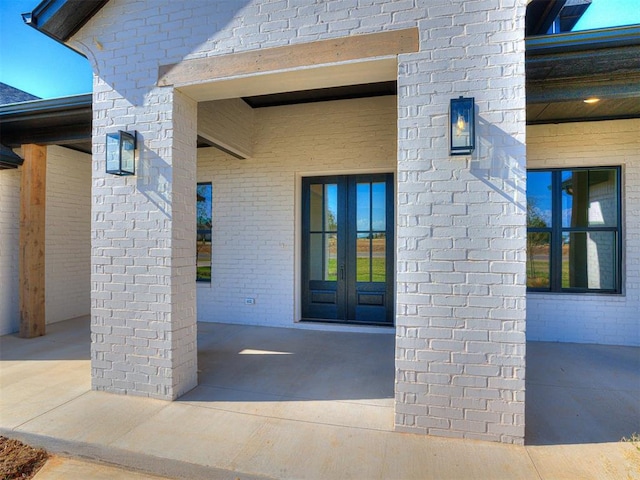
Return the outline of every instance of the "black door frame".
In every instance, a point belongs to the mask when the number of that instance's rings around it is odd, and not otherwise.
[[[302,177],[301,258],[301,321],[337,322],[346,324],[394,325],[395,314],[395,181],[393,173],[372,173],[307,177]],[[381,288],[381,282],[358,282],[356,276],[357,254],[357,244],[353,240],[357,237],[356,214],[356,185],[363,182],[385,182],[386,241],[385,246],[385,286]],[[337,233],[337,250],[336,281],[310,280],[310,237],[312,232],[310,228],[310,184],[337,184]],[[383,307],[375,304],[383,301]]]

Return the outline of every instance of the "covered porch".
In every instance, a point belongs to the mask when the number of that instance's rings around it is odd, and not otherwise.
[[[402,449],[423,449],[436,456],[477,449],[507,448],[469,441],[446,441],[393,432],[394,422],[394,335],[334,332],[210,323],[198,324],[198,386],[175,402],[92,392],[90,382],[89,316],[50,325],[48,336],[27,340],[11,335],[0,337],[0,434],[34,439],[44,444],[114,462],[123,451],[212,467],[281,476],[284,472],[260,470],[264,468],[296,468],[298,456],[312,463],[331,457],[332,469],[342,466],[339,458],[355,448],[365,470],[357,471],[368,478],[385,477],[382,469],[373,468],[396,442],[403,438]],[[627,471],[638,473],[638,453],[620,440],[640,431],[640,383],[636,374],[640,369],[640,348],[634,347],[533,342],[527,343],[527,399],[525,444],[534,463],[557,454],[565,457],[576,478],[622,478]],[[608,453],[615,476],[593,474],[603,467],[600,453],[592,459],[586,452],[593,447],[618,453]],[[495,467],[506,465],[516,448],[510,446],[506,457],[494,457]],[[484,460],[456,458],[458,467]],[[397,455],[385,468],[399,468]],[[328,472],[308,465],[308,472]],[[289,470],[289,475],[296,477],[301,471]]]

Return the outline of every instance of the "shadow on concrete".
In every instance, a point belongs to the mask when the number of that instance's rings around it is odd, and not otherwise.
[[[224,400],[229,401],[260,401],[264,398],[273,397],[281,400],[372,400],[381,401],[394,399],[394,380],[395,336],[388,334],[375,334],[330,332],[280,328],[199,323],[198,348],[199,387],[214,387],[219,396],[224,389]],[[212,393],[210,401],[217,401],[216,395]],[[193,392],[182,399],[193,398]],[[202,401],[202,392],[197,392]]]
[[[640,431],[640,348],[632,347],[539,342],[527,342],[526,427],[525,443],[531,445],[575,444],[617,442]]]
[[[198,323],[199,386],[178,401],[218,410],[336,425],[365,427],[381,430],[393,430],[395,337],[390,334],[347,333],[223,324]],[[537,342],[527,342],[526,414],[526,445],[562,445],[617,442],[640,431],[640,347],[633,347]],[[55,370],[60,360],[90,360],[90,324],[88,316],[47,326],[47,336],[24,340],[14,335],[0,336],[0,368],[6,379],[30,381],[24,375],[41,375],[58,388],[72,381]],[[88,387],[90,372],[86,362],[86,380],[81,381],[82,371],[74,377],[83,389]],[[12,361],[26,362],[23,374],[7,368]],[[35,369],[26,366],[48,361]]]
[[[0,361],[16,361],[65,360],[89,360],[91,340],[89,315],[60,322],[46,325],[46,332],[44,336],[28,339],[20,338],[17,333],[0,337]]]

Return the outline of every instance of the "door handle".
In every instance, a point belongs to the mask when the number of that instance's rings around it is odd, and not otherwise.
[[[340,267],[340,272],[339,277],[340,275],[340,280],[344,280],[345,278],[345,268],[344,264],[341,264]]]

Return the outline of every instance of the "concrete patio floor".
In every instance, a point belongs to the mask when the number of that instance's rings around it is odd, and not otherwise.
[[[640,446],[620,440],[640,431],[640,348],[528,342],[527,371],[526,447],[421,436],[393,432],[394,335],[331,332],[199,323],[199,386],[177,401],[172,402],[94,392],[90,388],[89,320],[85,317],[48,326],[47,336],[25,341],[12,335],[0,337],[0,433],[63,455],[113,464],[135,471],[175,478],[248,478],[463,479],[467,478],[516,479],[640,479]],[[61,478],[43,471],[43,478]]]

